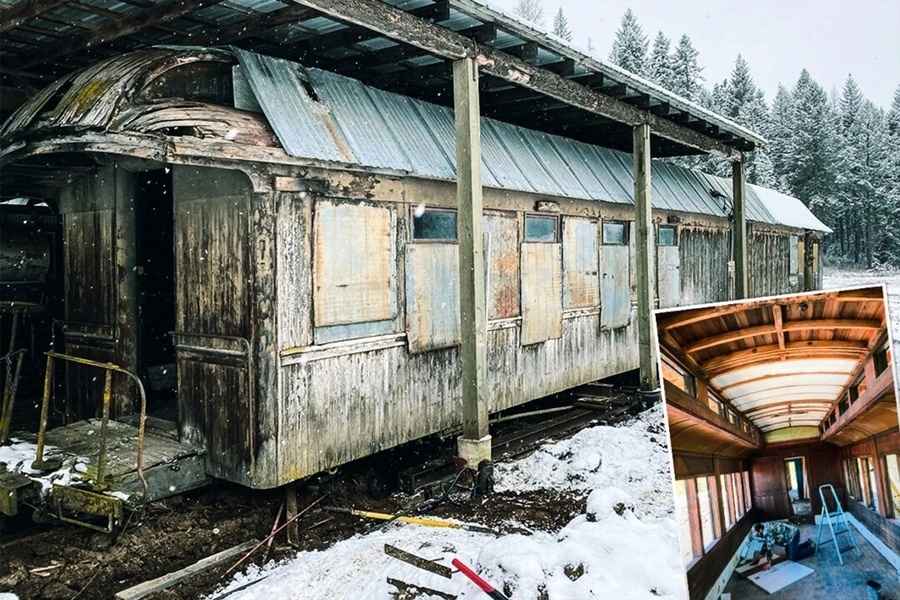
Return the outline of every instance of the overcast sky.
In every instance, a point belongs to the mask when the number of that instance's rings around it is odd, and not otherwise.
[[[900,0],[753,0],[740,2],[727,0],[543,0],[547,27],[559,6],[563,7],[574,33],[574,44],[583,48],[589,35],[604,58],[608,55],[614,34],[626,9],[632,8],[650,41],[660,29],[675,43],[682,33],[687,33],[700,53],[706,83],[726,78],[738,53],[742,53],[750,64],[754,78],[766,93],[770,103],[780,82],[791,88],[796,81],[802,68],[807,68],[829,93],[836,87],[838,91],[849,73],[853,74],[866,96],[887,110],[900,80]],[[510,12],[517,0],[489,0]]]

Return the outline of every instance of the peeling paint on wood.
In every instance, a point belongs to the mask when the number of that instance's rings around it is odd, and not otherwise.
[[[459,278],[458,273],[459,266],[458,246],[454,244],[425,243],[407,245],[406,256],[406,298],[407,334],[410,352],[415,353],[455,346],[460,343]]]
[[[680,257],[679,246],[657,246],[657,273],[659,308],[666,308],[681,305]]]
[[[577,308],[597,306],[600,302],[599,276],[598,225],[596,220],[572,217],[563,217],[563,277],[564,281],[563,294],[563,308]]]
[[[562,332],[561,245],[557,243],[523,243],[521,247],[522,309],[521,343],[525,346],[561,337]]]

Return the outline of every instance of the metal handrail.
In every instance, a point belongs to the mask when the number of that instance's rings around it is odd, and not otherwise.
[[[35,460],[31,466],[40,471],[45,465],[43,457],[50,399],[52,387],[54,359],[104,369],[106,373],[104,385],[100,448],[96,478],[99,485],[103,485],[103,472],[106,460],[106,437],[110,410],[112,373],[117,372],[125,375],[137,384],[141,401],[137,447],[137,472],[142,484],[144,497],[147,496],[148,486],[143,470],[143,456],[147,401],[145,389],[139,377],[130,371],[114,363],[98,361],[48,350],[46,353],[47,361]]]

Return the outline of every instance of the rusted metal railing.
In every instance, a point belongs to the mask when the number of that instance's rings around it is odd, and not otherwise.
[[[143,456],[147,402],[144,386],[139,377],[130,371],[112,363],[98,361],[51,351],[46,353],[47,361],[35,460],[32,464],[33,469],[42,470],[48,466],[43,457],[45,445],[50,400],[52,396],[54,360],[58,359],[67,362],[103,369],[105,373],[101,418],[100,446],[98,455],[96,481],[99,486],[104,486],[104,472],[107,461],[107,437],[112,395],[112,374],[115,372],[123,374],[136,383],[140,394],[140,411],[137,446],[136,470],[141,481],[145,498],[147,494],[148,485],[143,472]]]
[[[0,362],[4,363],[5,369],[4,385],[0,399],[0,445],[5,445],[9,440],[9,433],[11,425],[15,399],[20,378],[23,359],[27,350],[25,348],[9,352],[0,358]],[[12,364],[15,357],[15,368]]]

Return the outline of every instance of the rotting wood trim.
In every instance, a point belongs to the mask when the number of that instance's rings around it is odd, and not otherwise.
[[[482,72],[530,89],[575,107],[630,125],[649,124],[655,134],[698,150],[719,155],[730,160],[740,159],[740,152],[722,142],[692,129],[664,119],[652,113],[569,80],[547,69],[534,66],[521,59],[486,45],[480,44],[460,34],[412,15],[405,11],[374,0],[291,0],[295,3],[309,7],[339,20],[376,31],[393,40],[418,47],[429,53],[452,61],[470,57],[476,58]]]
[[[152,594],[163,591],[185,579],[214,567],[231,558],[255,546],[259,541],[253,539],[202,559],[191,565],[182,569],[142,583],[115,594],[116,600],[139,600]]]

